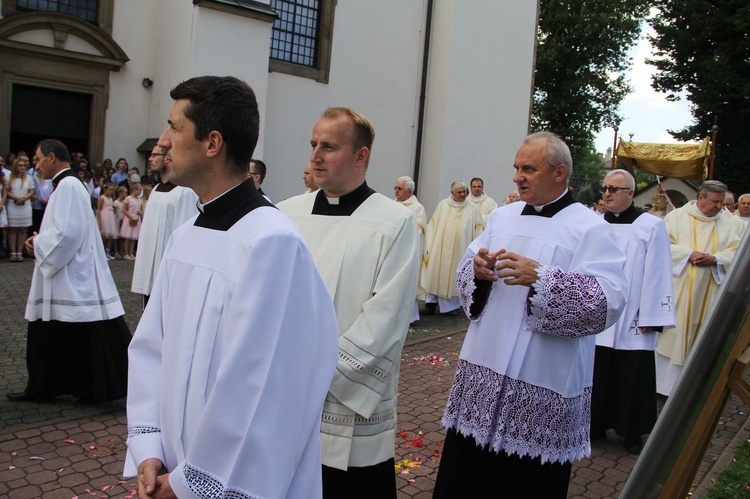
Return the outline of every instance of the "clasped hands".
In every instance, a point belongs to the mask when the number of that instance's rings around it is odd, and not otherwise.
[[[696,266],[711,266],[717,264],[718,262],[716,257],[710,254],[693,251],[688,259],[690,263]]]
[[[169,476],[161,460],[154,458],[144,460],[139,466],[138,471],[138,495],[139,499],[146,499],[150,498],[159,499],[175,498],[176,497],[169,483]]]
[[[522,256],[502,249],[498,251],[490,253],[487,248],[481,248],[478,252],[473,261],[474,274],[477,279],[491,281],[495,281],[503,278],[506,285],[521,285],[530,286],[538,280],[536,269],[541,265],[534,260]]]

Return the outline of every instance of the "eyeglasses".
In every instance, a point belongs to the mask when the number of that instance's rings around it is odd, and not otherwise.
[[[601,193],[605,193],[608,191],[614,194],[621,190],[633,190],[633,189],[625,187],[607,186],[603,186],[599,189]]]
[[[248,172],[248,175],[260,175],[260,173],[254,172]]]
[[[405,190],[405,188],[403,187],[396,186],[392,189],[394,189],[394,191],[398,191]]]
[[[168,154],[164,153],[152,153],[151,156],[165,156]]]

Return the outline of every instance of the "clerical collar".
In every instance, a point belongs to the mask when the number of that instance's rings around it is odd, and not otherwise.
[[[562,195],[552,202],[544,205],[540,207],[527,204],[522,210],[521,215],[535,215],[550,218],[557,214],[565,208],[575,203],[576,202],[571,193],[566,189]]]
[[[239,184],[206,204],[197,203],[199,214],[193,225],[214,230],[225,231],[229,230],[236,222],[255,209],[264,206],[275,207],[256,191],[252,178]]]
[[[473,202],[479,202],[481,201],[485,198],[486,194],[484,193],[478,197],[474,197],[473,195],[471,195],[470,198]]]
[[[166,181],[158,184],[154,189],[155,191],[160,192],[169,192],[174,189],[176,185],[168,181]]]
[[[54,191],[61,180],[67,177],[74,177],[82,182],[76,173],[69,167],[62,170],[55,175],[52,180],[53,189]]]
[[[629,207],[621,213],[617,214],[607,211],[604,216],[605,221],[611,224],[630,224],[634,222],[638,217],[644,213],[643,209],[636,208],[632,202]]]
[[[350,192],[337,198],[327,198],[322,189],[318,191],[312,210],[312,214],[330,216],[351,216],[358,207],[369,197],[376,192],[367,186],[366,180],[362,185]]]

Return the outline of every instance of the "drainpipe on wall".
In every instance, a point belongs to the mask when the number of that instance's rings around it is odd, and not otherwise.
[[[426,89],[428,77],[428,67],[430,48],[431,28],[433,4],[433,0],[427,0],[427,8],[422,67],[422,73],[420,89],[418,120],[417,135],[414,170],[413,177],[416,184],[414,195],[416,195],[420,184],[419,179],[422,148],[423,131],[425,115]]]

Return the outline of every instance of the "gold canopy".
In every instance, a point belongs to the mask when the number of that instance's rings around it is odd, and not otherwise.
[[[632,168],[637,168],[644,172],[677,179],[690,180],[704,180],[707,176],[710,153],[710,140],[707,136],[700,144],[671,144],[649,143],[626,141],[620,138],[617,150],[617,159],[624,164]]]

